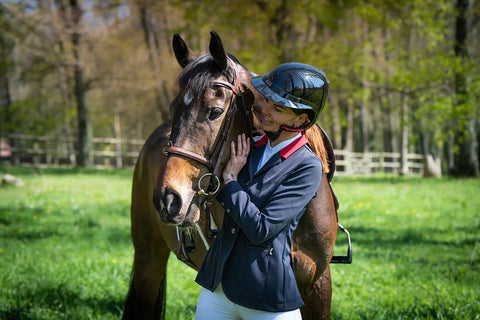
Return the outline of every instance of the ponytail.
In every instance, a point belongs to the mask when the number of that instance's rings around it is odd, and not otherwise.
[[[314,124],[312,127],[308,128],[305,132],[306,137],[308,141],[308,144],[312,150],[321,160],[322,164],[322,169],[324,175],[330,172],[329,165],[329,161],[326,149],[323,140],[324,137],[319,126]]]

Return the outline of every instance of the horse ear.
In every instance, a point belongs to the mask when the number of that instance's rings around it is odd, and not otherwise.
[[[219,68],[221,70],[225,70],[227,66],[227,55],[222,43],[221,39],[215,31],[211,31],[210,33],[211,35],[211,39],[209,47],[210,52],[215,62]]]
[[[237,99],[240,98],[241,102],[243,103],[246,110],[250,110],[252,107],[255,101],[255,98],[253,93],[249,88],[245,88],[243,91],[238,94]]]
[[[194,60],[196,56],[193,52],[194,51],[190,50],[185,42],[179,35],[180,34],[174,34],[172,44],[175,55],[176,58],[178,62],[182,67],[183,69],[189,63],[193,60]]]

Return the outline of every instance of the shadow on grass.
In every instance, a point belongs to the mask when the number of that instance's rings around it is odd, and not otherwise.
[[[5,206],[0,208],[0,222],[3,226],[0,230],[0,236],[4,239],[8,239],[32,242],[53,237],[60,237],[67,241],[73,237],[76,241],[80,239],[91,242],[96,240],[102,243],[106,240],[110,246],[122,246],[131,244],[130,226],[126,223],[111,224],[107,226],[101,224],[99,218],[101,215],[90,214],[62,213],[64,219],[56,219],[58,215],[53,213],[47,218],[41,216],[46,212],[46,208],[38,207],[32,208],[24,207],[20,208]],[[93,207],[96,212],[106,212],[113,207],[108,203],[100,206],[96,205]],[[91,208],[85,208],[84,212],[92,212]],[[51,217],[55,219],[52,220],[45,220]],[[34,216],[39,218],[33,219]]]
[[[478,312],[480,309],[480,303],[477,301],[466,306],[461,302],[453,298],[448,301],[429,303],[418,301],[417,303],[400,305],[396,302],[389,302],[384,305],[377,304],[363,307],[352,310],[353,317],[340,313],[339,310],[332,309],[331,315],[331,319],[341,320],[354,318],[355,319],[372,319],[381,320],[386,319],[390,320],[399,319],[478,319]]]
[[[431,236],[441,232],[435,228],[423,227],[420,229],[407,229],[391,231],[387,229],[369,227],[348,226],[352,237],[352,243],[360,244],[366,246],[376,247],[381,246],[401,246],[414,245],[451,246],[456,248],[465,245],[469,246],[475,244],[476,240],[473,236],[467,239],[450,241],[433,239]],[[470,227],[465,227],[457,231],[468,235],[475,235],[478,231],[478,227],[474,225]]]
[[[45,284],[37,287],[32,290],[25,289],[14,294],[10,298],[9,308],[0,311],[0,319],[14,319],[19,320],[28,319],[32,319],[34,315],[40,312],[50,314],[62,315],[62,318],[69,319],[87,318],[87,314],[94,314],[100,319],[109,316],[115,318],[120,318],[124,305],[124,298],[107,295],[103,297],[83,296],[80,293],[69,288],[65,284],[49,285]]]
[[[456,231],[462,236],[449,240],[436,237],[439,231],[432,227],[417,229],[403,229],[393,232],[387,229],[368,227],[349,226],[349,230],[352,238],[352,243],[353,265],[357,260],[366,263],[375,263],[385,261],[410,261],[410,263],[420,265],[437,269],[441,267],[445,269],[458,270],[460,266],[474,270],[478,269],[478,264],[479,258],[473,260],[471,253],[477,242],[478,228],[474,225]],[[335,255],[343,254],[346,241],[340,236],[337,238]]]

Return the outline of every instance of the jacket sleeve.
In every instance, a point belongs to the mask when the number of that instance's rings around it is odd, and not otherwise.
[[[320,184],[322,173],[321,163],[311,163],[313,164],[301,167],[291,173],[277,188],[261,211],[251,200],[247,192],[245,192],[239,183],[235,181],[228,183],[218,194],[217,199],[222,205],[226,211],[240,227],[252,243],[261,243],[275,236],[301,212],[315,195]]]

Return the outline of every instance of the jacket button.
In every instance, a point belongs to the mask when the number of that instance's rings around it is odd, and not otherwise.
[[[235,234],[236,230],[237,229],[233,228],[231,230],[231,234]]]
[[[246,181],[246,182],[247,187],[250,183],[250,181]]]
[[[221,205],[224,206],[225,205],[224,202],[221,202]]]
[[[226,213],[230,213],[230,209],[226,209],[225,211]]]

